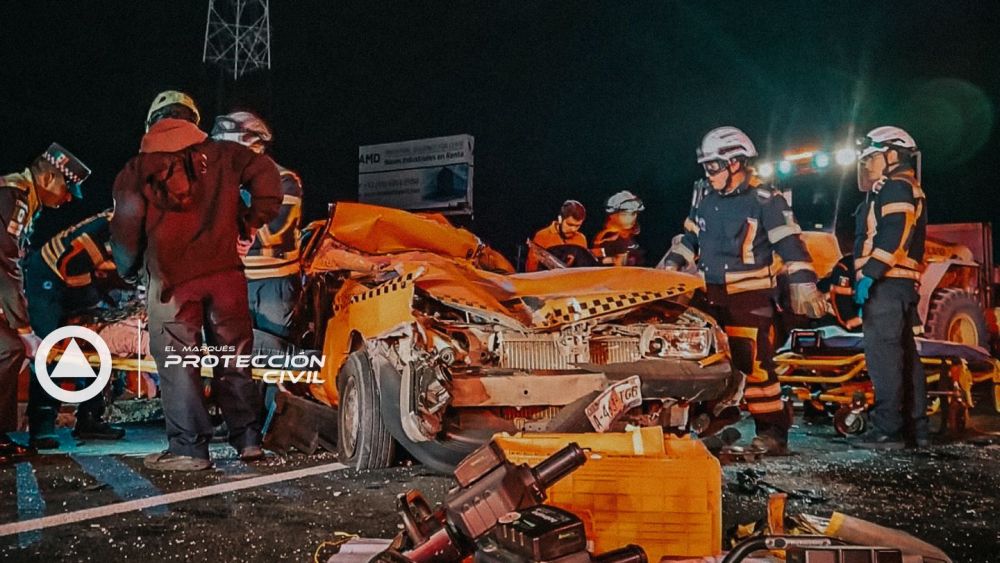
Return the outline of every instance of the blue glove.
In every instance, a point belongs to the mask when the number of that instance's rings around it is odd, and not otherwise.
[[[854,302],[859,305],[863,305],[869,298],[870,290],[875,280],[869,276],[865,276],[856,283],[854,290]]]

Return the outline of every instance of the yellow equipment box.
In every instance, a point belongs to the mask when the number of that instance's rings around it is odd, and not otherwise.
[[[719,555],[722,545],[721,465],[700,442],[690,438],[664,437],[661,427],[651,427],[623,433],[539,434],[498,435],[494,437],[512,462],[534,465],[572,441],[588,451],[588,462],[549,489],[547,502],[575,513],[583,520],[594,544],[593,552],[600,553],[631,544],[643,546],[652,562],[664,557],[698,557]]]

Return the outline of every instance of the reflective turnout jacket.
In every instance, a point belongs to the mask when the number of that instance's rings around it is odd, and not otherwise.
[[[115,268],[110,245],[110,223],[113,211],[109,209],[101,213],[86,219],[60,232],[52,238],[42,247],[40,252],[43,260],[68,287],[75,288],[87,287],[94,282],[93,273],[99,269],[114,274]]]
[[[35,192],[32,176],[29,170],[25,169],[22,173],[0,177],[0,258],[0,322],[6,321],[10,327],[21,333],[31,332],[23,289],[23,277],[20,261],[24,250],[27,246],[33,220],[40,207],[40,203]]]
[[[259,229],[256,238],[247,255],[243,260],[247,278],[251,280],[282,277],[299,274],[300,269],[299,263],[300,251],[300,229],[303,191],[301,179],[295,172],[278,166],[281,179],[282,203],[277,217]]]
[[[925,247],[927,216],[925,197],[912,169],[905,169],[894,173],[876,184],[856,210],[855,268],[857,279],[866,276],[877,280],[885,277],[919,280],[923,268],[922,263]]]
[[[724,285],[728,293],[775,288],[776,271],[773,254],[777,253],[782,259],[791,283],[816,282],[816,275],[811,264],[811,259],[800,236],[801,231],[787,202],[780,192],[765,184],[756,176],[726,195],[715,190],[706,182],[699,182],[696,188],[690,213],[684,224],[684,232],[668,253],[667,260],[683,266],[690,263],[696,263],[707,284]]]

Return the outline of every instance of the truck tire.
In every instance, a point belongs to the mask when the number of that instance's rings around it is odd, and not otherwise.
[[[945,288],[935,291],[931,298],[925,325],[926,335],[930,338],[980,346],[984,348],[988,346],[988,335],[984,311],[973,295],[961,289]]]
[[[367,354],[363,351],[358,351],[351,354],[345,362],[338,375],[339,409],[339,421],[337,450],[340,462],[355,469],[361,470],[386,468],[392,465],[395,457],[395,443],[381,416],[380,397],[379,389]]]

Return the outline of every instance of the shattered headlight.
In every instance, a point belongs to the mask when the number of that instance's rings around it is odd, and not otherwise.
[[[693,327],[674,325],[655,325],[647,328],[640,344],[644,354],[649,357],[699,359],[706,357],[711,353],[713,338],[712,330],[708,327]]]

